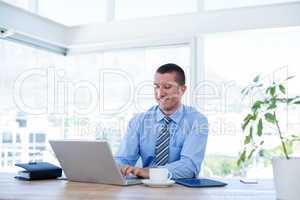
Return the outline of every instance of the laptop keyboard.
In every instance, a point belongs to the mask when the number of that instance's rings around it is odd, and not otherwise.
[[[129,178],[130,179],[126,179],[126,184],[130,185],[137,184],[141,184],[141,182],[142,184],[141,179],[137,179]]]

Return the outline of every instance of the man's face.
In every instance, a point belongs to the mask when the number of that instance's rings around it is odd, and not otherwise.
[[[166,112],[170,111],[174,111],[177,109],[181,102],[181,98],[186,90],[186,86],[184,85],[180,86],[176,81],[176,74],[177,73],[174,72],[170,73],[163,73],[165,74],[156,73],[154,77],[154,88],[155,98],[158,103],[161,110]]]

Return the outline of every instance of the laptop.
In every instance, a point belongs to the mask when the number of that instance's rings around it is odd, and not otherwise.
[[[84,182],[97,183],[117,185],[129,185],[142,184],[141,180],[133,177],[127,177],[127,178],[122,175],[118,166],[114,159],[108,143],[104,141],[90,141],[68,140],[50,140],[50,144],[60,164],[63,169],[65,174],[69,181]]]

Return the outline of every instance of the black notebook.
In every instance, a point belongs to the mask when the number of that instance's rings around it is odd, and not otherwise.
[[[209,179],[205,179],[187,178],[185,179],[177,179],[174,181],[178,184],[183,185],[189,187],[220,187],[225,186],[228,184],[220,181],[218,181]]]
[[[50,163],[44,162],[31,162],[29,163],[22,163],[14,164],[17,166],[25,169],[24,171],[20,171],[15,177],[15,178],[25,180],[34,180],[51,179],[55,179],[61,176],[62,174],[62,170],[61,168]]]

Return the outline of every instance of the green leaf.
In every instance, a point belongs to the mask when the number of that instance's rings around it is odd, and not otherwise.
[[[288,139],[293,142],[298,141],[300,141],[300,134],[298,135],[291,135],[291,139]]]
[[[248,119],[252,118],[252,116],[253,115],[249,114],[243,119],[244,122],[250,120]]]
[[[246,136],[244,141],[244,145],[246,145],[250,143],[252,139],[253,128],[251,125],[250,130],[250,131],[249,135]]]
[[[256,149],[252,149],[250,153],[247,158],[249,160],[252,156]]]
[[[243,90],[242,88],[241,94],[244,94],[245,92],[248,88],[244,88]]]
[[[281,103],[285,103],[289,104],[296,99],[298,99],[294,97],[292,98],[278,98],[275,100]]]
[[[300,96],[295,96],[292,98],[297,99],[299,99],[300,97]]]
[[[245,121],[243,125],[242,123],[242,130],[244,131],[249,123],[250,122],[250,118],[249,120]]]
[[[255,111],[256,113],[257,109],[261,108],[261,105],[265,102],[263,102],[259,100],[257,101],[253,104],[252,108],[251,108],[254,113]]]
[[[263,126],[262,121],[262,119],[260,119],[257,126],[257,135],[260,136],[262,135]]]
[[[277,105],[272,103],[272,104],[267,107],[267,110],[273,109],[277,107]]]
[[[300,104],[300,101],[297,101],[292,104]]]
[[[270,103],[268,107],[267,106],[267,110],[273,109],[277,107],[276,102],[277,102],[277,98],[276,97],[272,97],[274,98],[270,98],[272,99],[268,102]]]
[[[285,87],[281,84],[279,86],[280,91],[284,94],[286,93]]]
[[[257,117],[258,113],[254,113],[252,116],[251,120],[255,121]]]
[[[286,80],[288,80],[294,78],[296,76],[289,76],[289,78],[288,76]]]
[[[243,130],[245,130],[245,129],[251,120],[255,120],[256,119],[256,115],[253,115],[249,114],[244,118],[243,122],[244,120],[244,122],[241,127],[242,127]]]
[[[258,81],[260,77],[260,75],[258,75],[254,78],[253,82],[258,82]]]
[[[292,102],[294,99],[295,98],[288,98],[287,101],[288,104]]]
[[[237,164],[239,167],[243,161],[244,162],[245,162],[246,156],[246,150],[244,150],[240,156],[238,161]]]
[[[275,124],[276,120],[275,116],[274,115],[270,113],[267,113],[264,115],[266,120],[267,121],[271,123]]]
[[[245,145],[246,145],[250,143],[251,141],[251,137],[252,136],[248,135],[245,137],[244,144]]]
[[[270,93],[273,97],[274,96],[276,91],[276,87],[274,86],[273,85],[270,89]]]

